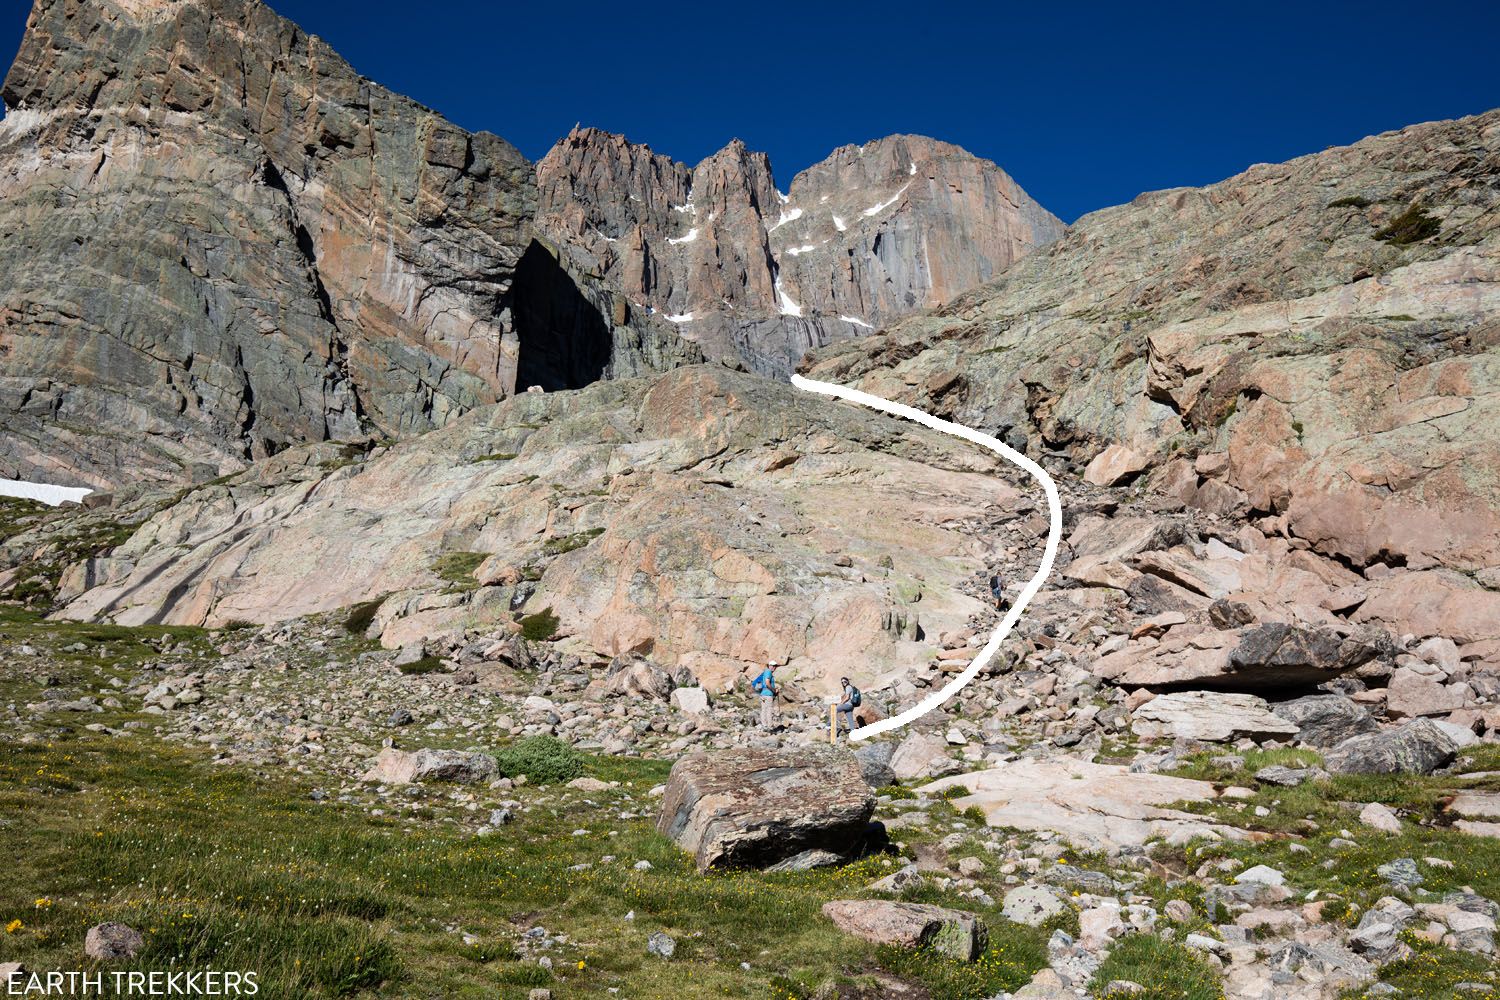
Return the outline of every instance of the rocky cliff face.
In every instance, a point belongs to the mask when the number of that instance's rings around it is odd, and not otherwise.
[[[552,391],[716,358],[783,375],[805,350],[951,298],[1062,230],[996,166],[934,141],[903,136],[841,150],[778,194],[766,158],[735,143],[692,170],[595,130],[574,131],[538,169],[501,138],[462,131],[427,109],[364,80],[324,44],[254,0],[107,0],[85,5],[36,0],[22,49],[0,92],[10,110],[0,128],[0,408],[9,432],[0,444],[0,476],[108,487],[135,480],[203,481],[304,441],[411,436],[534,385]]]
[[[1210,188],[1157,192],[1080,220],[1061,241],[1017,263],[995,282],[878,336],[833,346],[816,357],[811,374],[908,401],[1005,434],[1036,452],[1063,452],[1100,483],[1137,477],[1189,504],[1245,520],[1376,579],[1395,569],[1442,571],[1405,580],[1409,613],[1425,607],[1419,634],[1444,631],[1444,614],[1500,580],[1500,452],[1494,431],[1500,420],[1500,111],[1473,118],[1416,126],[1279,165],[1262,165]],[[1366,609],[1365,617],[1409,623],[1394,593]]]
[[[1055,240],[1065,228],[993,164],[948,144],[916,136],[893,136],[858,147],[846,146],[794,178],[786,194],[778,192],[766,155],[749,151],[738,140],[693,168],[597,129],[575,129],[538,164],[539,228],[580,264],[637,306],[671,323],[711,358],[736,358],[761,373],[785,375],[806,350],[883,326],[896,318],[942,303],[991,278],[1030,250]]]
[[[177,480],[208,478],[298,442],[420,432],[513,392],[521,375],[550,388],[582,384],[604,371],[696,359],[697,353],[620,316],[608,293],[577,289],[577,277],[530,237],[535,194],[531,165],[494,135],[465,133],[427,109],[364,80],[323,43],[253,0],[107,0],[86,4],[36,0],[22,49],[2,88],[9,112],[0,127],[0,411],[8,432],[0,443],[0,475],[102,486],[134,479]]]

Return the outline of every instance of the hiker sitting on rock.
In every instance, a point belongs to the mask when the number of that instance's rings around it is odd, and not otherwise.
[[[857,724],[854,718],[854,710],[862,704],[862,695],[858,688],[852,685],[848,677],[841,677],[842,699],[837,708],[837,732],[847,731],[851,733]]]
[[[778,664],[772,660],[763,671],[752,680],[752,689],[761,697],[760,724],[763,729],[773,729],[776,724],[775,698],[777,693],[775,674]]]

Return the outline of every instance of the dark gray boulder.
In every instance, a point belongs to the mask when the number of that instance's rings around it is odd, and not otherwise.
[[[1228,668],[1231,673],[1253,672],[1257,686],[1318,683],[1351,671],[1383,654],[1382,647],[1377,642],[1342,636],[1328,629],[1312,629],[1281,623],[1267,623],[1243,631],[1237,646],[1228,653]]]
[[[875,799],[853,755],[841,748],[813,745],[790,749],[747,749],[686,755],[672,767],[656,828],[694,856],[699,869],[766,868],[816,849],[848,858],[859,852],[869,835]]]
[[[891,785],[896,780],[894,771],[891,766],[891,760],[896,747],[895,743],[888,741],[868,744],[855,749],[854,754],[864,780],[871,788],[878,789]]]
[[[1298,741],[1318,747],[1332,747],[1354,736],[1374,731],[1378,726],[1367,710],[1346,696],[1333,694],[1307,696],[1270,706],[1273,713],[1299,726]]]
[[[1368,733],[1350,738],[1337,745],[1325,756],[1325,766],[1330,772],[1340,774],[1383,774],[1406,773],[1428,774],[1454,760],[1458,748],[1449,736],[1429,720],[1419,719],[1395,729]]]

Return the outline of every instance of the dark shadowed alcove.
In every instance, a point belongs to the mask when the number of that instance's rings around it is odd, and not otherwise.
[[[519,344],[516,392],[523,392],[533,385],[548,391],[580,388],[601,379],[611,356],[612,338],[609,326],[598,308],[583,294],[567,270],[543,244],[533,240],[517,265],[512,288],[513,316]]]

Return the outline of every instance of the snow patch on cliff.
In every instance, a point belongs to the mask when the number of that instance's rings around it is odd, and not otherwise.
[[[85,496],[95,491],[88,488],[77,488],[15,480],[0,479],[0,496],[30,499],[54,506],[70,501],[79,502]]]
[[[783,289],[780,278],[778,275],[773,286],[777,296],[779,310],[781,314],[800,318],[803,314],[803,307],[792,300]]]
[[[897,191],[895,195],[888,200],[863,211],[862,215],[866,217],[871,217],[884,211],[897,202],[905,192],[909,186],[909,182]]]

